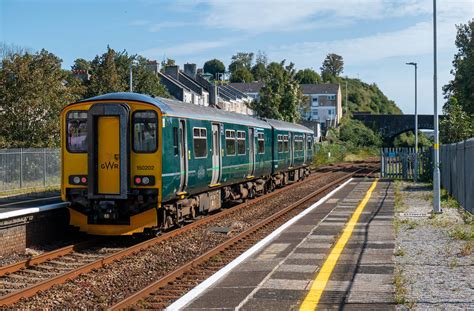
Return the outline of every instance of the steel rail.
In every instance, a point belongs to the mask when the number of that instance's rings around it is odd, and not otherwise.
[[[184,265],[161,278],[148,286],[117,303],[108,309],[109,311],[126,309],[132,306],[142,299],[150,295],[175,280],[180,276],[197,266],[204,263],[209,259],[223,252],[227,249],[263,228],[267,226],[281,217],[285,216],[289,212],[297,208],[306,202],[348,179],[363,169],[360,169],[356,171],[349,173],[342,177],[326,185],[305,197],[291,204],[273,215],[268,217],[262,221],[212,249],[197,258],[190,261]]]
[[[174,237],[188,232],[195,227],[205,225],[215,220],[226,216],[230,214],[258,203],[285,191],[289,190],[302,184],[301,182],[296,182],[284,187],[280,188],[266,195],[261,196],[228,209],[223,210],[215,214],[203,218],[177,229],[173,230],[155,238],[139,243],[131,247],[122,250],[103,258],[97,260],[75,269],[63,273],[46,280],[0,297],[0,306],[12,304],[18,301],[22,298],[30,297],[36,294],[37,292],[46,290],[57,284],[61,284],[67,281],[75,278],[80,275],[102,267],[113,262],[121,259],[126,256],[139,252],[161,242],[168,240]],[[304,181],[315,180],[333,173],[339,171],[340,167],[335,167],[335,171],[326,172],[311,176]],[[347,169],[348,167],[343,168]]]

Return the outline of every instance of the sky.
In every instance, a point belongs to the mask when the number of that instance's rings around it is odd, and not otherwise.
[[[137,54],[160,61],[166,58],[176,59],[177,64],[194,63],[201,67],[206,60],[217,58],[229,65],[231,56],[238,52],[265,52],[270,61],[281,61],[294,62],[297,69],[311,68],[318,71],[326,55],[331,52],[341,55],[345,62],[343,76],[358,78],[367,83],[376,83],[389,98],[395,101],[404,113],[414,113],[414,67],[405,65],[405,62],[418,62],[418,113],[433,114],[433,0],[301,0],[297,1],[269,0],[137,0],[133,1],[107,0],[36,0],[0,0],[0,41],[37,51],[44,48],[63,59],[63,68],[69,69],[76,58],[94,59],[95,55],[104,53],[108,45],[117,51],[126,50],[131,54]],[[456,50],[454,43],[458,25],[474,18],[474,0],[437,0],[438,31],[438,99],[439,112],[444,101],[441,87],[451,79],[452,60]]]

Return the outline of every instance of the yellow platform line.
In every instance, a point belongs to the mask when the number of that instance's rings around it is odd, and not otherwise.
[[[344,248],[351,236],[355,226],[357,224],[358,220],[366,205],[371,197],[373,191],[377,185],[378,179],[376,179],[372,184],[347,223],[342,234],[331,251],[313,282],[309,292],[300,306],[299,310],[316,310],[320,299],[330,278],[331,275]]]

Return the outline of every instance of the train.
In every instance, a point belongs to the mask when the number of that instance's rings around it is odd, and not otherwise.
[[[271,119],[262,119],[209,107],[196,106],[171,99],[155,97],[134,93],[109,93],[70,104],[61,111],[61,198],[69,203],[70,225],[87,234],[112,236],[160,232],[220,209],[229,201],[235,202],[251,199],[283,186],[303,179],[309,175],[309,165],[313,159],[314,147],[314,132],[302,125]]]

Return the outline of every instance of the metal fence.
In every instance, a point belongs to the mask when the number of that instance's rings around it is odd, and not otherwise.
[[[445,189],[459,202],[462,207],[471,213],[474,213],[474,138],[462,142],[445,145],[440,146],[440,159],[441,181],[441,186]]]
[[[60,149],[38,148],[32,148],[30,149],[0,149],[0,193],[5,191],[28,188],[52,186],[60,184]]]
[[[421,148],[419,150],[417,155],[414,147],[396,147],[392,148],[381,148],[381,177],[395,179],[413,179],[415,172],[415,157],[418,157],[418,165],[417,169],[418,173],[417,175],[419,180],[423,180],[426,179],[430,172],[429,165],[426,164],[430,162],[430,153]]]

